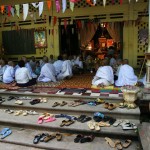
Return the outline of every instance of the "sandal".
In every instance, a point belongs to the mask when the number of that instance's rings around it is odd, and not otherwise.
[[[23,111],[22,115],[25,116],[29,115],[28,114],[28,112],[27,111]]]
[[[126,139],[124,144],[123,142],[123,147],[126,148],[130,146],[132,142],[132,141],[128,139],[127,141]]]
[[[110,138],[106,137],[105,136],[106,143],[110,145],[111,148],[115,148],[115,144]]]
[[[37,134],[34,138],[33,143],[36,144],[39,142],[42,137],[42,135],[40,133],[38,136]]]
[[[116,108],[116,105],[112,104],[109,104],[108,110],[112,110]]]
[[[92,136],[89,136],[85,137],[80,140],[80,143],[92,142],[95,137],[91,135]]]
[[[70,120],[68,120],[65,124],[65,126],[69,126],[75,122],[76,121]]]
[[[43,123],[43,119],[44,118],[40,117],[38,119],[38,124],[42,124]]]
[[[47,135],[44,140],[44,142],[47,142],[55,138],[57,136],[53,135]]]
[[[109,103],[105,103],[104,106],[105,109],[108,109],[109,105]]]
[[[105,101],[99,98],[97,98],[96,102],[98,102],[100,104],[104,103]]]
[[[60,103],[56,102],[55,102],[52,107],[55,107],[60,105]]]
[[[74,140],[75,143],[79,143],[82,138],[84,138],[84,135],[79,134],[79,136],[78,134]]]
[[[9,114],[14,113],[14,110],[7,109],[3,111],[7,112]]]
[[[86,119],[86,115],[82,115],[76,119],[78,120],[76,121],[81,122],[85,117]]]
[[[48,117],[50,118],[44,119],[44,121],[45,123],[50,122],[52,122],[56,120],[56,118]]]
[[[56,137],[57,141],[61,141],[62,139],[62,134],[58,133],[56,133]]]
[[[100,131],[100,127],[98,123],[94,123],[94,127],[96,131]]]
[[[49,135],[46,133],[42,133],[41,135],[40,142],[44,142],[44,139],[47,138],[45,137]]]
[[[94,124],[95,123],[91,121],[90,120],[87,124],[90,129],[93,130],[95,129]]]
[[[14,115],[17,116],[21,115],[23,112],[22,110],[17,110],[19,111],[15,111]]]
[[[122,150],[123,148],[121,142],[118,140],[116,140],[115,143],[115,145],[118,150]]]
[[[122,126],[123,130],[133,130],[137,129],[137,126],[133,123],[127,123],[123,125]]]
[[[110,127],[110,124],[106,122],[105,122],[102,121],[97,124],[101,127]]]
[[[82,121],[81,119],[81,123],[84,123],[88,121],[92,120],[92,118],[87,116],[88,117],[85,117]]]
[[[123,120],[116,120],[114,124],[112,125],[115,127],[116,127],[123,122],[121,121]]]
[[[60,106],[64,106],[67,105],[67,102],[63,101],[60,105]]]
[[[16,100],[15,103],[15,104],[22,105],[24,103],[20,100]]]
[[[67,121],[68,120],[63,120],[61,124],[60,123],[60,127],[62,127],[66,125]]]
[[[3,139],[10,135],[12,132],[10,129],[8,130],[2,135],[1,139]]]

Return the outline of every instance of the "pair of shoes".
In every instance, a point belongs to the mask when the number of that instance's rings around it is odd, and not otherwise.
[[[10,114],[14,113],[14,110],[7,109],[3,111],[7,113]]]
[[[84,123],[91,120],[92,118],[85,115],[81,115],[81,116],[77,118],[78,123],[79,122]]]
[[[75,143],[79,143],[80,142],[81,143],[92,142],[95,137],[93,135],[87,136],[86,136],[79,134],[79,136],[78,134],[74,140]]]
[[[116,119],[112,117],[108,116],[105,116],[103,119],[104,122],[108,122],[111,126],[112,125],[115,123]]]
[[[31,101],[30,104],[33,105],[40,103],[40,99],[35,99]]]
[[[5,98],[0,97],[0,103],[1,105],[4,101],[5,103]]]
[[[112,148],[117,148],[118,150],[122,150],[123,148],[127,148],[131,145],[132,141],[128,139],[126,140],[124,140],[126,141],[122,144],[120,140],[113,141],[113,140],[107,137],[105,137],[106,143]]]
[[[100,127],[98,123],[96,122],[89,121],[87,124],[90,129],[93,130],[100,131]]]
[[[76,122],[73,120],[63,120],[61,124],[60,123],[60,127],[66,126],[70,126],[72,124]]]
[[[65,114],[59,114],[54,116],[56,117],[54,118],[66,118],[70,120],[76,120],[78,119],[74,116],[70,116]]]
[[[47,123],[48,122],[52,122],[56,120],[56,119],[53,114],[45,113],[43,113],[38,119],[38,124],[42,124],[43,122]]]
[[[63,101],[62,101],[62,103],[56,102],[51,106],[54,107],[59,106],[63,106],[67,105],[67,102]]]
[[[116,108],[116,105],[111,103],[109,104],[110,103],[105,103],[104,106],[105,109],[112,110]]]
[[[20,97],[10,96],[9,96],[7,100],[10,101],[14,99],[18,99]]]
[[[137,126],[133,123],[132,123],[128,122],[130,123],[121,124],[123,130],[133,130],[137,129]]]
[[[39,98],[41,103],[47,103],[47,99],[45,98]]]
[[[3,139],[10,135],[12,132],[9,128],[4,128],[0,131],[1,139]]]

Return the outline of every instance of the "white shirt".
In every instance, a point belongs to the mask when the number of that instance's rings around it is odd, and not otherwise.
[[[7,67],[3,75],[3,82],[6,83],[10,83],[14,81],[14,73],[15,75],[14,68],[11,66],[7,66]]]
[[[32,78],[27,68],[25,67],[21,67],[23,68],[18,68],[15,73],[15,79],[17,83],[23,84],[29,82],[30,78],[31,80]]]

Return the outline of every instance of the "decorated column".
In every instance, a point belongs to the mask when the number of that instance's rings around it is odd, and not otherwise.
[[[148,27],[148,33],[149,31],[148,36],[148,50],[146,54],[145,53],[147,61],[146,65],[147,69],[146,74],[146,83],[145,87],[150,88],[150,15],[149,17],[148,20],[149,18],[148,22],[149,26]],[[149,10],[148,8],[149,13],[147,14],[150,14],[150,0],[149,3]]]

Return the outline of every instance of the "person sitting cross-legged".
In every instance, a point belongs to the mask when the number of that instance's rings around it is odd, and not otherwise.
[[[138,79],[136,75],[135,76],[134,71],[132,67],[128,65],[128,61],[129,60],[125,59],[123,60],[123,64],[120,68],[118,75],[118,80],[115,81],[115,85],[118,86],[133,85],[135,85],[137,83]]]
[[[48,82],[53,81],[51,82],[56,82],[56,76],[55,78],[56,74],[55,69],[53,65],[53,64],[48,63],[48,57],[45,56],[43,60],[44,61],[44,65],[41,69],[41,72],[39,78],[38,76],[38,81],[44,82]]]
[[[25,62],[22,60],[21,59],[18,63],[19,68],[16,70],[15,75],[15,79],[17,83],[16,85],[22,87],[31,86],[35,84],[36,84],[36,78],[32,78],[29,72],[29,71],[25,66]]]
[[[97,86],[108,86],[114,83],[114,79],[113,70],[111,66],[109,66],[109,61],[106,59],[105,58],[102,62],[102,66],[98,68],[98,69],[95,76],[94,77],[92,81],[92,85]]]

